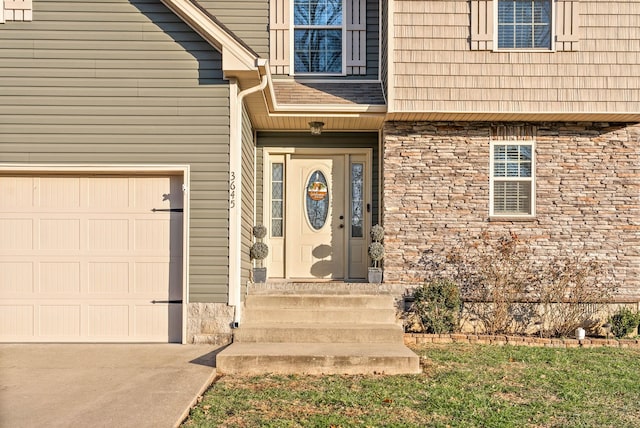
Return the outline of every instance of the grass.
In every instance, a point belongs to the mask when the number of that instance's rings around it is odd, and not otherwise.
[[[183,426],[190,427],[489,427],[640,427],[640,350],[607,348],[569,349],[451,344],[414,349],[422,358],[423,374],[400,376],[292,376],[221,377],[208,391]]]

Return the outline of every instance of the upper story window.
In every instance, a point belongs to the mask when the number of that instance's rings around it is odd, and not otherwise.
[[[342,0],[294,0],[294,69],[295,73],[343,74],[343,9]]]
[[[366,75],[367,57],[366,53],[367,37],[367,0],[269,0],[270,59],[271,73],[294,75]]]
[[[505,50],[509,49],[518,50],[575,51],[579,50],[580,18],[580,0],[470,0],[471,9],[470,44],[471,50]]]
[[[534,164],[534,148],[533,143],[512,142],[492,142],[491,149],[491,159],[490,166],[491,170],[490,197],[490,216],[531,216],[535,215]]]
[[[552,13],[550,0],[498,0],[498,22],[497,26],[498,32],[498,49],[551,49],[551,21]]]

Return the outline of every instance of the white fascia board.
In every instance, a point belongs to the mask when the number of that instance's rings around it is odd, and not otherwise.
[[[165,5],[215,48],[223,54],[223,69],[226,70],[225,63],[230,66],[229,70],[252,71],[257,69],[257,57],[215,22],[205,13],[188,0],[161,0]],[[230,54],[232,58],[227,58]]]
[[[329,105],[315,105],[303,104],[301,105],[287,104],[285,105],[276,105],[273,110],[273,113],[285,113],[314,114],[320,114],[325,113],[330,114],[334,113],[339,114],[355,114],[368,113],[385,114],[387,111],[386,106],[382,105],[345,105],[341,104]]]

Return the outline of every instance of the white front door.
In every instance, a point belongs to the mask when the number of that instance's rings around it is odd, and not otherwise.
[[[271,175],[270,193],[266,195],[266,206],[271,208],[271,212],[266,213],[267,224],[271,224],[273,230],[269,239],[270,253],[268,261],[268,271],[271,278],[283,277],[293,279],[365,279],[368,260],[366,250],[370,215],[369,154],[361,152],[311,153],[299,150],[295,153],[267,156],[267,177]]]
[[[323,158],[300,156],[295,155],[290,157],[287,192],[290,201],[286,206],[287,232],[288,240],[286,257],[287,263],[287,276],[291,278],[324,278],[341,279],[345,277],[345,256],[344,252],[345,234],[344,171],[344,156],[328,156]]]

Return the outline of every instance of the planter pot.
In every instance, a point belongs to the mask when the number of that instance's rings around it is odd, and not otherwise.
[[[382,281],[383,271],[382,273],[382,268],[378,268],[370,267],[368,270],[368,282],[371,283],[381,283]]]
[[[266,282],[267,276],[267,270],[266,266],[261,268],[253,268],[253,282],[256,283],[262,283]]]

